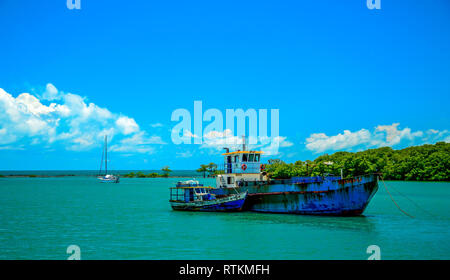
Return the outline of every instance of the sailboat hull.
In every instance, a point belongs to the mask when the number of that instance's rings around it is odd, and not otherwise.
[[[119,183],[120,180],[119,177],[113,178],[106,178],[100,177],[98,178],[101,183]]]

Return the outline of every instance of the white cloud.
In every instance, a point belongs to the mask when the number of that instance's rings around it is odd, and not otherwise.
[[[278,136],[279,140],[277,141],[280,143],[280,147],[290,147],[294,145],[292,142],[288,141],[287,142],[287,137],[284,137]]]
[[[167,144],[158,136],[154,136],[148,137],[145,131],[141,131],[131,136],[120,140],[118,144],[112,145],[110,148],[111,151],[122,152],[135,152],[142,153],[151,154],[155,152],[155,148],[150,145],[157,144]]]
[[[182,130],[184,131],[183,133],[183,137],[192,138],[197,138],[200,137],[196,135],[191,132],[192,131],[186,130]]]
[[[352,132],[348,130],[333,136],[328,136],[324,133],[312,133],[306,140],[306,148],[317,153],[327,151],[350,150],[354,148],[370,148],[397,145],[403,141],[407,141],[412,144],[418,142],[418,144],[430,143],[434,143],[438,141],[444,141],[449,132],[447,130],[439,131],[431,129],[426,132],[418,131],[412,132],[410,128],[399,129],[399,123],[394,123],[391,125],[380,125],[375,128],[373,133],[366,129],[362,129],[356,132]]]
[[[211,149],[215,151],[221,151],[224,147],[228,147],[232,149],[238,149],[238,146],[243,144],[243,138],[239,137],[233,135],[231,129],[226,129],[223,131],[211,131],[203,136],[203,143],[200,147],[202,148]]]
[[[21,105],[25,106],[26,109],[31,113],[35,115],[45,115],[55,111],[55,105],[51,106],[44,106],[37,98],[33,96],[28,93],[22,93],[16,98],[16,102]]]
[[[284,148],[293,146],[293,143],[287,140],[287,137],[279,136],[275,136],[277,137],[264,137],[263,139],[261,136],[259,140],[260,144],[255,145],[251,145],[249,146],[253,149],[259,149],[264,152],[265,156],[271,156],[278,155],[279,151],[279,148]]]
[[[233,136],[232,132],[230,129],[226,129],[222,132],[218,131],[211,131],[205,134],[204,137],[206,139],[213,139],[226,138],[233,137],[233,139],[237,139],[237,137]],[[242,139],[241,140],[242,142]]]
[[[28,97],[28,94],[22,94],[17,99],[2,89],[0,87],[0,127],[1,131],[0,136],[0,144],[9,144],[13,143],[18,139],[25,137],[39,136],[45,138],[51,137],[54,132],[52,125],[51,127],[52,122],[40,117],[40,113],[51,111],[37,101]]]
[[[221,150],[225,147],[231,148],[233,150],[242,149],[243,138],[238,136],[234,136],[230,129],[226,129],[223,131],[211,131],[205,134],[203,138],[204,142],[200,147],[204,149],[211,149],[213,153]],[[277,155],[280,147],[281,148],[289,147],[293,146],[293,142],[288,141],[286,137],[279,136],[275,137],[261,137],[249,139],[247,136],[246,143],[257,143],[255,144],[247,144],[247,150],[259,150],[263,151],[267,155]]]
[[[380,125],[376,127],[375,132],[382,132],[382,131],[386,132],[386,136],[385,143],[382,143],[388,146],[392,146],[398,144],[403,139],[413,140],[416,137],[422,137],[424,132],[420,131],[419,131],[412,133],[410,128],[406,128],[402,130],[398,130],[399,123],[395,123],[391,125]]]
[[[151,127],[155,128],[159,127],[163,127],[163,124],[161,123],[153,123],[155,124],[150,124]]]
[[[335,150],[339,150],[348,148],[356,146],[365,143],[369,143],[371,140],[371,135],[369,131],[365,129],[362,129],[356,132],[352,132],[348,130],[344,130],[344,133],[333,136],[328,136],[323,133],[317,133],[311,134],[309,138],[306,139],[307,143],[306,145],[307,149],[317,152],[321,152],[332,149]]]
[[[24,150],[26,149],[22,146],[10,146],[6,145],[8,146],[0,146],[0,150]]]
[[[189,158],[193,156],[194,155],[192,151],[187,150],[182,152],[177,152],[176,155],[177,157],[182,158]]]
[[[128,135],[139,131],[139,127],[135,121],[134,119],[125,116],[121,116],[123,117],[119,117],[116,121],[116,124],[123,134]]]
[[[62,96],[60,96],[58,91],[55,86],[49,83],[46,85],[46,89],[42,96],[42,99],[47,100],[53,100],[58,99]]]
[[[15,145],[27,143],[31,144],[44,143],[51,144],[56,142],[64,144],[67,150],[87,150],[101,145],[104,136],[108,135],[110,141],[118,136],[121,144],[116,146],[116,151],[122,151],[142,153],[147,153],[152,149],[149,145],[164,143],[159,136],[148,136],[148,132],[140,130],[139,126],[133,118],[112,112],[93,103],[87,103],[85,98],[79,95],[59,91],[51,84],[47,84],[45,91],[42,95],[41,100],[37,96],[26,93],[22,93],[15,98],[0,87],[0,145]],[[47,100],[47,105],[42,102]]]

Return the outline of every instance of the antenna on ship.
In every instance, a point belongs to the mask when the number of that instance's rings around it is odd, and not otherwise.
[[[245,135],[241,136],[243,137],[243,151],[246,151],[246,140]]]

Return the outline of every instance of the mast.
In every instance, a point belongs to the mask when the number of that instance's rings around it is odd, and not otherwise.
[[[101,176],[102,174],[103,163],[104,157],[104,147],[102,150],[101,162],[100,167],[98,174],[98,176]]]
[[[105,175],[107,175],[107,135],[105,135]]]

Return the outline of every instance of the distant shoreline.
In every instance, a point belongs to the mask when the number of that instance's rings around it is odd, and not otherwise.
[[[0,178],[51,178],[72,177],[97,177],[98,175],[84,175],[67,174],[49,175],[45,175],[25,174],[12,174],[8,175],[0,175]],[[178,176],[158,177],[154,177],[157,178],[190,178],[194,177],[197,178],[204,177],[200,175],[196,175],[198,176]],[[128,178],[121,176],[123,178],[130,179],[132,178]],[[138,177],[137,177],[133,177],[135,178],[142,179]]]
[[[0,175],[0,179],[3,178],[53,178],[74,177],[97,177],[97,175],[79,175],[71,174],[45,175],[23,174],[12,174],[8,175]],[[171,178],[201,178],[205,179],[208,178],[215,178],[213,177],[208,177],[204,178],[203,177],[202,175],[197,175],[195,176],[179,176],[157,177],[141,177],[143,178],[137,177],[128,178],[126,177],[121,177],[121,179],[150,179]],[[438,183],[440,182],[445,183],[449,183],[450,181],[425,181],[403,180],[396,180],[391,179],[386,181],[408,182],[423,182]]]
[[[0,175],[0,178],[49,178],[64,177],[68,177],[77,176],[72,174],[62,175],[32,175],[34,174],[25,175],[19,174],[21,175],[16,175],[12,174],[14,175]]]
[[[69,170],[0,170],[0,178],[50,178],[73,177],[97,177],[105,173],[101,173],[97,170],[73,170],[67,169]],[[166,176],[158,170],[144,170],[140,171],[130,170],[111,170],[111,174],[119,175],[120,177],[125,178],[131,173],[135,172],[137,174],[158,174],[158,176],[162,175]],[[173,170],[168,177],[179,178],[185,178],[200,177],[200,173],[199,173],[194,170]]]

